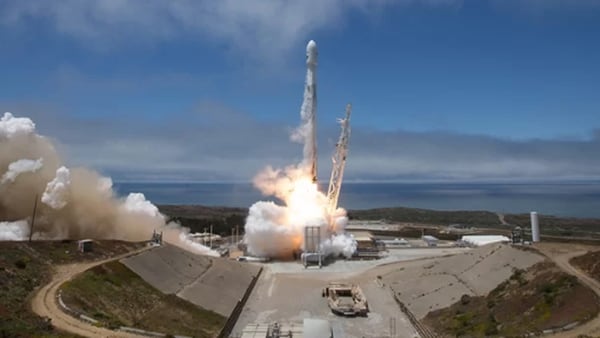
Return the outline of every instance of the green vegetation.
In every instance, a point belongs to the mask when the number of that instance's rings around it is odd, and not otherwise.
[[[510,226],[501,224],[498,216],[495,212],[481,211],[441,211],[401,207],[360,210],[349,210],[348,215],[351,220],[382,220],[393,223],[413,223],[413,227],[408,227],[401,232],[395,234],[385,233],[385,235],[408,237],[421,237],[422,225],[439,226],[447,226],[453,224],[459,224],[467,228],[476,227],[479,234],[492,231],[496,234],[501,233],[507,235],[514,225],[520,225],[525,231],[525,237],[529,239],[530,214],[506,214],[504,218]],[[211,207],[196,205],[161,205],[158,209],[172,220],[190,228],[192,232],[201,232],[213,225],[213,232],[225,236],[231,235],[231,231],[238,225],[240,234],[243,234],[245,221],[249,210],[245,208]],[[600,240],[600,219],[561,218],[552,216],[539,215],[540,224],[542,224],[542,237],[547,240],[558,241],[572,241],[597,245]],[[433,230],[429,233],[425,232],[441,239],[454,240],[467,233],[444,235]]]
[[[471,226],[500,226],[500,222],[498,216],[494,213],[486,211],[438,211],[432,210],[397,207],[395,208],[385,208],[362,210],[351,210],[347,213],[350,219],[361,220],[377,220],[381,219],[392,222],[411,222],[416,223],[438,225],[461,224],[467,224]]]
[[[600,262],[600,251],[592,251],[580,256],[575,257],[570,260],[570,264],[577,267],[588,275],[600,282],[600,264],[597,263]]]
[[[214,312],[202,309],[173,295],[165,295],[148,284],[142,279],[119,262],[110,262],[89,270],[63,286],[62,293],[63,301],[72,309],[96,319],[104,326],[111,328],[126,326],[175,335],[184,335],[198,337],[215,337],[224,324],[226,318]]]
[[[391,208],[360,210],[350,210],[348,214],[350,219],[359,220],[384,220],[392,222],[409,222],[435,225],[466,224],[470,226],[479,226],[483,227],[496,226],[501,226],[498,217],[495,213],[483,211],[439,211],[398,207],[399,208]],[[186,227],[190,228],[192,232],[202,232],[213,224],[213,231],[223,236],[231,235],[231,229],[238,225],[241,233],[243,232],[243,226],[249,210],[244,208],[210,207],[195,205],[160,205],[158,209],[172,220],[177,222]]]
[[[585,237],[600,238],[600,219],[572,218],[563,218],[546,215],[538,215],[540,225],[542,225],[543,235],[574,237]],[[510,214],[505,216],[505,221],[511,224],[518,225],[524,228],[530,228],[530,214]]]
[[[75,337],[75,336],[55,331],[49,322],[31,312],[29,305],[29,299],[35,288],[44,284],[50,279],[51,267],[55,264],[95,260],[130,251],[140,246],[138,244],[113,241],[96,242],[94,252],[84,253],[77,252],[77,243],[73,241],[43,241],[31,243],[23,242],[0,242],[0,337]]]
[[[248,213],[248,209],[242,208],[214,207],[208,207],[197,205],[158,205],[160,212],[168,216],[170,221],[174,221],[186,227],[190,228],[191,232],[201,232],[213,225],[213,232],[222,236],[227,236],[231,235],[231,230],[238,226],[241,235],[243,233],[245,221]]]
[[[553,263],[543,262],[535,265],[527,270],[515,270],[512,276],[507,280],[499,285],[486,297],[471,297],[464,295],[461,300],[449,307],[429,313],[425,318],[425,323],[440,333],[458,337],[519,336],[529,332],[538,332],[545,329],[561,327],[576,321],[582,322],[594,317],[599,312],[598,298],[595,293],[582,285],[576,278],[561,271]]]

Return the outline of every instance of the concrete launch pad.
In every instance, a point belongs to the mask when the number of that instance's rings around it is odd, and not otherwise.
[[[231,337],[239,337],[249,323],[270,323],[274,322],[285,323],[301,322],[305,318],[325,319],[330,322],[336,337],[369,337],[375,334],[379,337],[391,337],[393,332],[395,337],[418,337],[417,333],[396,302],[390,289],[377,279],[378,269],[394,266],[399,263],[431,257],[451,255],[470,250],[463,248],[425,248],[421,249],[412,249],[394,250],[388,257],[378,260],[352,261],[338,260],[320,269],[306,269],[297,262],[272,262],[263,265],[264,269],[233,330]],[[326,298],[322,298],[322,290],[331,282],[345,282],[359,285],[369,302],[369,314],[365,317],[353,317],[347,318],[336,316],[328,306]]]

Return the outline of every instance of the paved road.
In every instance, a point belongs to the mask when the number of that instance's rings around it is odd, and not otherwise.
[[[501,213],[497,213],[498,218],[501,224],[504,225],[509,225],[505,220],[505,215]]]
[[[75,318],[64,312],[59,307],[57,300],[57,294],[62,284],[68,281],[79,274],[89,269],[107,262],[121,259],[125,257],[137,254],[148,249],[144,248],[136,251],[105,260],[88,263],[77,263],[57,266],[53,274],[51,282],[38,290],[32,299],[31,303],[32,311],[40,316],[50,318],[52,325],[58,329],[83,336],[96,338],[103,337],[112,337],[139,338],[140,336],[123,332],[114,331],[92,325]]]
[[[588,249],[587,247],[560,244],[543,243],[535,245],[538,249],[552,260],[564,271],[577,277],[580,281],[591,289],[600,297],[600,283],[596,280],[570,264],[570,259],[577,256],[587,253]],[[556,338],[569,338],[576,337],[580,335],[586,335],[595,337],[600,335],[600,314],[593,319],[582,325],[568,331],[545,336]],[[597,250],[597,247],[592,247],[592,250]]]

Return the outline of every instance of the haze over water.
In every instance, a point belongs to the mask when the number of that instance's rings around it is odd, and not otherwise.
[[[540,183],[345,183],[342,188],[340,199],[340,206],[350,209],[362,209],[399,206],[443,210],[485,210],[506,213],[522,213],[535,210],[542,214],[547,214],[559,216],[600,218],[600,182]],[[130,192],[141,192],[155,204],[197,204],[211,206],[248,207],[258,199],[269,200],[250,184],[238,183],[115,183],[115,189],[119,195],[125,196]]]

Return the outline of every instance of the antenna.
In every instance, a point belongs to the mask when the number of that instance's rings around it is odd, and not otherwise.
[[[34,230],[35,219],[37,206],[38,196],[38,194],[36,194],[35,197],[31,224],[29,236],[29,242],[33,241],[32,240],[32,237]]]

